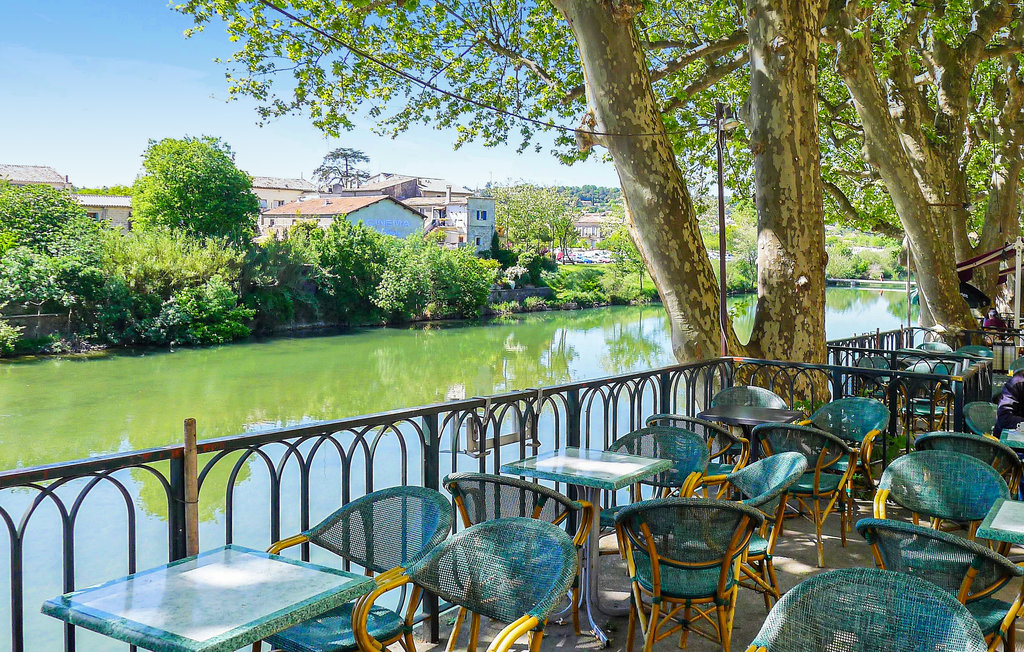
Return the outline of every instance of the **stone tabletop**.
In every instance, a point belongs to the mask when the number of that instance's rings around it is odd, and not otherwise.
[[[1000,441],[1010,447],[1016,450],[1024,450],[1024,431],[1004,429],[1001,434]]]
[[[672,468],[671,461],[603,451],[567,447],[500,466],[502,473],[530,477],[607,490],[616,490]]]
[[[372,590],[373,580],[367,577],[269,554],[234,545],[228,545],[195,556],[51,599],[43,604],[42,613],[154,652],[227,652],[239,649],[368,593]]]
[[[803,416],[802,412],[794,410],[756,406],[732,405],[721,405],[706,409],[698,414],[697,418],[733,425],[755,426],[764,423],[789,423]]]
[[[1024,544],[1024,502],[1000,498],[996,500],[988,514],[978,529],[976,537],[1001,542],[1015,544]]]

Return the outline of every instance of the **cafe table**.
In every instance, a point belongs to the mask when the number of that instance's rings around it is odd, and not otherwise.
[[[589,502],[594,506],[592,522],[587,544],[584,550],[583,599],[586,613],[595,635],[603,644],[607,645],[608,637],[596,623],[593,616],[593,608],[600,608],[598,586],[601,492],[619,490],[639,481],[669,470],[673,466],[669,460],[659,459],[604,451],[567,447],[502,465],[500,469],[502,473],[553,481],[580,487],[580,498]]]
[[[1011,545],[1024,545],[1024,502],[1000,498],[996,500],[976,532],[976,537],[1001,543],[997,551],[1006,556]]]
[[[240,649],[369,593],[374,585],[372,578],[228,544],[197,555],[48,600],[42,605],[42,612],[66,622],[148,650],[159,652],[227,652]]]
[[[790,423],[803,416],[802,412],[795,410],[757,406],[735,405],[719,405],[704,410],[697,414],[697,418],[722,424],[738,426],[742,429],[744,436],[751,444],[751,461],[756,461],[758,452],[751,439],[751,432],[753,427],[764,423]]]

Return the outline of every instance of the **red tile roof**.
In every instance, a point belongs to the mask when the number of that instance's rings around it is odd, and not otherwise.
[[[384,200],[391,200],[389,196],[379,195],[378,196],[340,197],[318,198],[292,202],[264,211],[263,215],[334,215],[347,214]]]

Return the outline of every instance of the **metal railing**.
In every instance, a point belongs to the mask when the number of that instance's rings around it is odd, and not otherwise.
[[[756,384],[772,389],[806,412],[831,397],[870,394],[888,403],[894,416],[883,445],[913,426],[906,406],[915,398],[926,396],[936,417],[937,397],[947,401],[954,425],[963,425],[962,405],[985,392],[985,362],[962,367],[955,375],[731,358],[718,359],[622,375],[198,442],[199,530],[203,549],[230,542],[262,549],[272,542],[309,527],[351,499],[390,485],[413,484],[439,489],[446,473],[469,470],[498,473],[503,463],[561,446],[606,448],[621,436],[644,425],[646,417],[662,411],[696,415],[720,389],[736,384]],[[9,564],[0,581],[8,583],[7,630],[12,651],[108,648],[111,641],[39,615],[39,603],[55,595],[185,556],[186,532],[184,445],[173,445],[56,464],[0,472],[0,515],[7,527]],[[307,545],[294,549],[302,559],[337,565],[338,559]],[[437,602],[427,600],[425,615],[437,614]],[[438,618],[430,618],[430,632],[436,637]]]

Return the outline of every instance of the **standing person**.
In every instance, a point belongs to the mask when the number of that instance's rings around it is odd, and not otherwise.
[[[1006,323],[999,315],[995,308],[991,308],[988,312],[987,316],[983,323],[983,328],[1002,329],[1006,329],[1007,327]]]
[[[1024,369],[1016,373],[1007,381],[997,402],[997,419],[993,435],[998,438],[1004,429],[1015,429],[1024,419]]]

